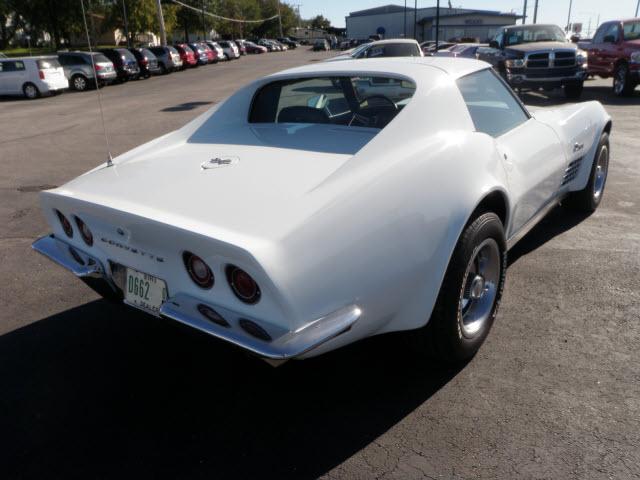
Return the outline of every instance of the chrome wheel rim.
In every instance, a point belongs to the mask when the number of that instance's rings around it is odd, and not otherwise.
[[[593,186],[593,193],[594,199],[599,200],[603,192],[606,181],[608,170],[608,162],[609,158],[608,153],[608,149],[605,145],[601,149],[597,159],[595,172],[594,173],[595,176]]]
[[[492,314],[497,294],[501,271],[501,255],[497,242],[492,238],[488,238],[475,248],[467,267],[462,284],[459,301],[459,317],[460,330],[465,337],[472,337],[482,330]]]
[[[622,67],[618,69],[614,78],[614,90],[616,94],[620,94],[624,90],[626,79],[626,68]]]
[[[36,88],[33,86],[29,85],[25,87],[25,93],[28,98],[35,98],[37,94]]]
[[[82,77],[76,77],[74,81],[74,86],[76,90],[84,90],[86,87],[86,82],[84,78]]]

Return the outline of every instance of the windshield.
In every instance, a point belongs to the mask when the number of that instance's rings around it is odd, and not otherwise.
[[[352,77],[321,77],[296,79],[273,82],[261,88],[255,97],[249,117],[250,123],[287,123],[326,124],[375,128],[382,129],[403,109],[415,92],[415,84],[410,81],[389,77],[354,76]]]
[[[530,26],[506,29],[505,32],[505,46],[510,46],[525,43],[551,41],[566,42],[565,34],[558,26],[552,25],[532,25]]]
[[[640,21],[635,21],[633,22],[626,22],[624,25],[624,40],[628,41],[631,40],[635,40],[640,39]]]

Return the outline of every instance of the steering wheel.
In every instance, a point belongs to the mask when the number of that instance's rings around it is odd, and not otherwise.
[[[367,127],[382,128],[392,120],[398,112],[398,108],[397,104],[387,97],[380,94],[365,97],[360,103],[360,108],[358,112],[354,113],[352,118],[349,124]],[[366,102],[365,108],[361,105]]]

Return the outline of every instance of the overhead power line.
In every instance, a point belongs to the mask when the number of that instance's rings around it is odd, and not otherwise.
[[[268,18],[261,19],[255,20],[247,20],[235,19],[222,16],[211,13],[204,10],[184,3],[178,0],[170,0],[174,3],[180,5],[184,7],[192,10],[198,13],[202,13],[211,17],[221,20],[229,21],[239,23],[261,23],[278,18],[279,18],[279,14],[274,15]]]

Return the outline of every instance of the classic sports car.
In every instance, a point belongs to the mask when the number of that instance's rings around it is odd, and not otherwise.
[[[530,112],[486,63],[474,60],[432,57],[348,61],[310,65],[281,72],[256,81],[180,129],[141,146],[41,196],[42,207],[53,233],[36,241],[33,248],[69,270],[107,298],[114,298],[154,315],[178,321],[236,345],[274,363],[313,356],[375,334],[402,330],[415,347],[452,362],[471,358],[486,337],[495,318],[505,278],[507,251],[559,201],[590,213],[601,202],[608,169],[611,120],[599,102],[589,102]]]

